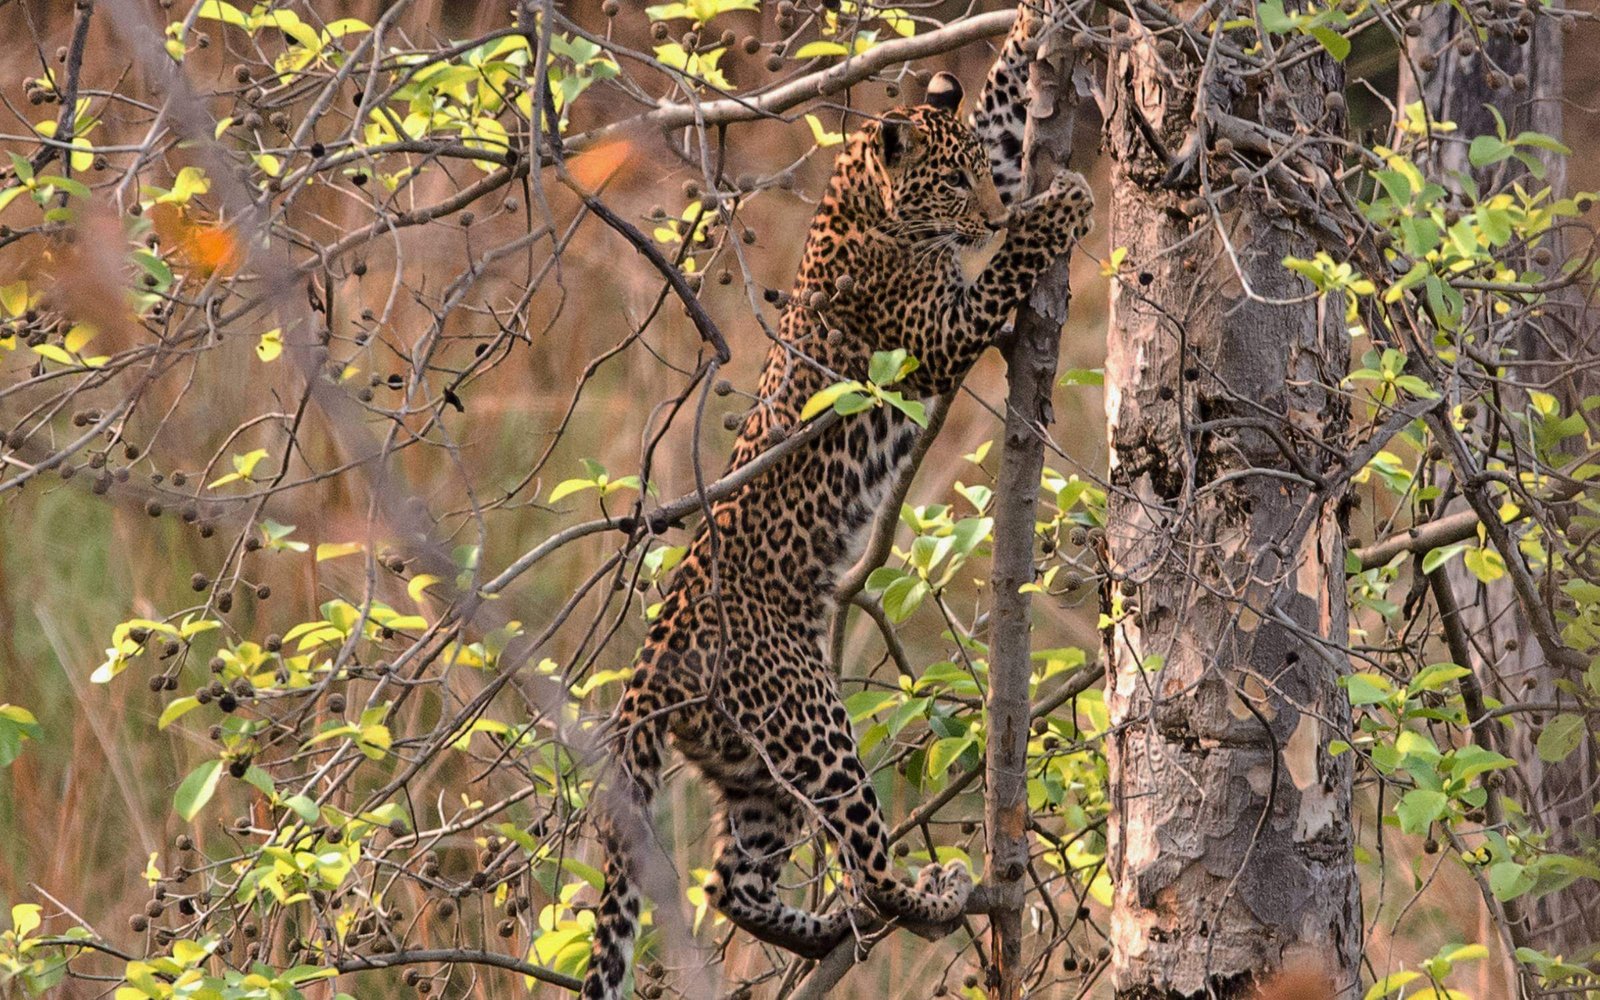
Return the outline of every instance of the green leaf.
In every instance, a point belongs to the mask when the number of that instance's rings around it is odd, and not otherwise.
[[[1421,567],[1423,573],[1427,575],[1442,566],[1455,556],[1467,548],[1467,543],[1464,542],[1429,550],[1423,557]]]
[[[919,366],[917,360],[910,357],[907,351],[902,348],[889,351],[878,351],[872,355],[869,365],[869,379],[876,385],[887,386],[899,381]]]
[[[857,722],[874,715],[900,700],[902,696],[899,692],[879,690],[862,690],[845,699],[845,706],[853,722]]]
[[[1377,981],[1364,995],[1363,1000],[1378,1000],[1395,992],[1415,980],[1421,977],[1421,973],[1410,970],[1403,970],[1388,975]]]
[[[1499,553],[1491,547],[1469,548],[1464,555],[1464,565],[1483,583],[1493,583],[1505,575],[1505,564]]]
[[[916,400],[907,400],[900,392],[886,392],[881,395],[884,401],[898,410],[920,427],[927,428],[928,422],[925,404]]]
[[[548,502],[553,504],[569,496],[582,491],[597,488],[597,484],[593,480],[577,479],[569,479],[557,484],[551,492]]]
[[[1515,150],[1512,146],[1495,136],[1476,136],[1471,142],[1469,148],[1469,161],[1474,168],[1482,168],[1502,161],[1510,157]]]
[[[1419,835],[1425,833],[1433,821],[1443,818],[1448,808],[1448,797],[1445,792],[1423,789],[1413,789],[1405,794],[1395,808],[1395,813],[1404,832]]]
[[[886,616],[894,623],[904,622],[912,614],[929,593],[929,585],[919,577],[905,576],[891,584],[884,592],[881,599]]]
[[[1335,31],[1325,27],[1310,27],[1307,32],[1322,45],[1336,61],[1344,61],[1351,51],[1351,43],[1349,39]]]
[[[943,738],[935,742],[927,756],[926,772],[929,777],[934,778],[942,777],[953,762],[957,759],[971,746],[975,745],[976,741],[972,736],[960,736]]]
[[[847,393],[835,401],[833,405],[834,411],[842,416],[849,416],[872,408],[875,404],[874,397],[856,393]]]
[[[34,168],[27,159],[14,152],[7,151],[11,161],[14,173],[20,181],[26,183],[34,180],[35,176]]]
[[[214,794],[222,773],[222,761],[218,759],[211,759],[202,764],[188,775],[179,786],[174,798],[174,808],[185,821],[192,821],[201,809],[207,804]]]
[[[281,804],[294,812],[306,823],[315,823],[319,817],[319,811],[314,801],[304,794],[297,794],[286,799]]]
[[[893,713],[887,725],[890,737],[897,735],[914,720],[924,717],[928,709],[929,698],[910,698],[905,702]]]
[[[1283,33],[1296,29],[1297,20],[1287,14],[1282,0],[1261,0],[1256,6],[1257,15],[1263,28],[1270,33]]]
[[[1565,760],[1582,742],[1586,735],[1585,719],[1580,715],[1564,713],[1549,719],[1537,740],[1536,747],[1538,755],[1545,762],[1553,763]]]
[[[1424,691],[1439,691],[1445,688],[1450,682],[1470,674],[1470,670],[1453,663],[1446,662],[1430,665],[1418,673],[1408,686],[1408,692],[1413,693]]]
[[[1351,674],[1339,681],[1347,690],[1352,706],[1387,703],[1394,692],[1393,684],[1383,675],[1370,672]]]
[[[241,779],[255,788],[270,799],[275,795],[274,785],[270,775],[261,767],[254,765],[250,765]]]
[[[158,720],[158,729],[163,730],[176,720],[199,706],[198,698],[191,696],[176,699],[166,706]]]
[[[1502,901],[1507,901],[1517,898],[1532,889],[1535,883],[1533,876],[1528,873],[1523,865],[1507,860],[1495,863],[1488,869],[1487,878],[1490,889],[1496,898]]]
[[[133,260],[149,275],[157,279],[157,288],[163,288],[170,285],[173,280],[173,274],[169,266],[160,258],[144,249],[132,253]]]
[[[22,742],[26,740],[40,740],[43,736],[43,731],[33,714],[20,706],[8,704],[0,704],[0,768],[7,767],[20,755]]]
[[[1541,133],[1529,131],[1524,131],[1510,141],[1513,145],[1522,146],[1531,146],[1553,152],[1563,156],[1570,156],[1572,152],[1570,148],[1551,136]]]
[[[816,393],[803,406],[800,416],[802,422],[807,421],[835,406],[838,401],[850,394],[863,392],[866,388],[858,381],[844,381],[829,386]]]
[[[1473,744],[1469,744],[1455,750],[1451,755],[1451,775],[1459,781],[1468,781],[1483,773],[1514,767],[1516,762],[1495,751]]]

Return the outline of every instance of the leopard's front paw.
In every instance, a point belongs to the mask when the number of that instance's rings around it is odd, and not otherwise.
[[[1035,200],[1041,205],[1059,209],[1065,209],[1069,214],[1086,216],[1092,211],[1094,200],[1090,185],[1084,176],[1072,170],[1062,170],[1057,173],[1048,189]]]
[[[935,864],[927,866],[919,874],[918,885],[928,892],[941,898],[951,900],[958,911],[963,907],[973,888],[973,880],[964,862],[956,859],[944,864]]]
[[[930,940],[937,940],[952,932],[963,915],[965,904],[973,889],[973,880],[964,863],[956,859],[946,864],[930,864],[922,869],[916,881],[916,888],[929,903],[928,912],[903,922],[912,932]]]
[[[1009,225],[1014,229],[1028,228],[1037,231],[1055,232],[1075,238],[1084,235],[1090,229],[1090,218],[1094,205],[1093,195],[1087,180],[1076,171],[1062,170],[1056,174],[1050,186],[1043,192],[1028,198],[1015,207]]]

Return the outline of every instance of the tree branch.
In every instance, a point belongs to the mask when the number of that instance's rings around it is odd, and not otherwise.
[[[709,126],[773,117],[813,99],[843,90],[891,66],[955,50],[973,42],[1005,34],[1014,22],[1017,11],[1010,10],[964,17],[950,25],[908,38],[885,42],[820,72],[808,74],[753,98],[729,98],[698,104],[666,104],[646,113],[570,138],[566,148],[576,150],[646,125],[666,130],[696,126]]]
[[[573,977],[502,954],[486,951],[466,949],[412,949],[385,954],[355,957],[339,962],[335,967],[343,974],[415,964],[439,963],[484,965],[513,971],[545,983],[561,987],[576,993],[581,987],[581,981]]]
[[[986,760],[986,886],[993,897],[990,915],[994,967],[988,979],[993,1000],[1019,1000],[1023,991],[1023,915],[1028,861],[1027,750],[1030,729],[1031,595],[1021,589],[1034,580],[1035,526],[1046,429],[1053,419],[1051,402],[1059,356],[1059,341],[1069,298],[1067,257],[1061,257],[1041,277],[1029,298],[1018,308],[1014,336],[1005,346],[1009,385],[1002,456],[995,491],[995,518],[991,597],[990,685],[985,699],[989,736]],[[1064,169],[1072,146],[1071,60],[1041,52],[1031,64],[1028,94],[1030,107],[1023,155],[1036,190],[1044,190],[1057,170]]]

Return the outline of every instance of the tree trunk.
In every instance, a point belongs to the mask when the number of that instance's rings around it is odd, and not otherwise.
[[[1340,68],[1322,57],[1306,60],[1252,93],[1223,57],[1206,75],[1205,113],[1196,115],[1198,64],[1119,17],[1108,86],[1108,140],[1114,159],[1110,246],[1127,248],[1126,265],[1113,286],[1106,374],[1106,401],[1112,450],[1104,609],[1114,622],[1106,632],[1112,795],[1109,863],[1116,888],[1111,923],[1115,991],[1118,998],[1243,998],[1279,968],[1315,968],[1339,997],[1357,996],[1361,898],[1352,856],[1350,757],[1329,755],[1329,740],[1348,737],[1351,710],[1337,679],[1348,669],[1341,494],[1316,485],[1333,460],[1316,442],[1339,446],[1346,429],[1346,407],[1332,391],[1348,368],[1348,340],[1340,317],[1307,300],[1308,288],[1281,265],[1285,255],[1310,257],[1315,249],[1256,177],[1215,211],[1194,185],[1225,188],[1239,159],[1207,153],[1191,136],[1195,120],[1246,119],[1294,135],[1297,120],[1337,132],[1343,123],[1324,97],[1341,89]],[[1165,151],[1182,149],[1177,170]]]
[[[1457,43],[1474,33],[1454,7],[1439,5],[1420,18],[1421,33],[1410,42],[1413,66],[1425,53],[1437,60],[1437,69],[1418,80],[1402,68],[1400,94],[1402,104],[1422,100],[1434,120],[1454,121],[1461,141],[1440,145],[1429,173],[1450,188],[1454,172],[1470,176],[1485,192],[1527,172],[1515,159],[1476,171],[1467,158],[1467,138],[1496,134],[1497,122],[1488,107],[1499,109],[1509,135],[1531,130],[1562,139],[1564,128],[1564,37],[1558,17],[1537,16],[1523,44],[1511,35],[1494,33],[1464,53]],[[1490,672],[1481,680],[1500,700],[1551,703],[1567,700],[1556,684],[1563,679],[1582,685],[1577,673],[1548,662],[1532,634],[1509,581],[1483,586],[1457,562],[1451,563],[1449,579],[1455,593],[1478,596],[1463,601],[1462,622],[1493,660],[1466,666]],[[1549,764],[1536,754],[1537,727],[1523,725],[1512,729],[1502,750],[1517,760],[1521,781],[1508,787],[1535,825],[1552,833],[1553,850],[1578,854],[1600,834],[1592,808],[1600,777],[1600,763],[1587,739],[1567,760]],[[1544,366],[1513,370],[1511,381],[1535,384],[1558,397],[1564,412],[1576,412],[1583,397],[1599,392],[1592,366],[1597,349],[1581,297],[1570,290],[1551,296],[1541,322],[1524,323],[1505,334],[1518,359],[1533,362],[1567,362],[1564,369]],[[1549,954],[1570,957],[1587,954],[1600,940],[1600,882],[1581,878],[1561,890],[1538,898],[1524,908],[1527,944]],[[1521,178],[1533,190],[1548,184],[1555,199],[1566,194],[1566,159],[1549,151],[1533,150],[1545,167],[1545,179]],[[1559,230],[1543,243],[1558,262],[1567,258]],[[1536,267],[1525,252],[1505,263],[1521,271]],[[1506,409],[1520,409],[1526,399],[1506,399]],[[1513,684],[1495,689],[1497,679]]]

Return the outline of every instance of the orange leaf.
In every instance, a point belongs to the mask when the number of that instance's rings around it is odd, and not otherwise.
[[[569,165],[570,174],[584,188],[595,189],[607,181],[626,163],[633,150],[631,141],[625,138],[602,143],[572,160]]]
[[[169,203],[157,203],[148,210],[152,226],[162,245],[173,249],[181,260],[205,276],[218,273],[228,276],[236,272],[243,262],[243,249],[232,229],[221,225],[197,223],[188,218],[182,206]]]
[[[226,276],[232,275],[242,263],[243,255],[242,250],[234,233],[230,228],[222,226],[194,226],[190,230],[183,246],[184,253],[196,268],[207,274],[220,273]]]

